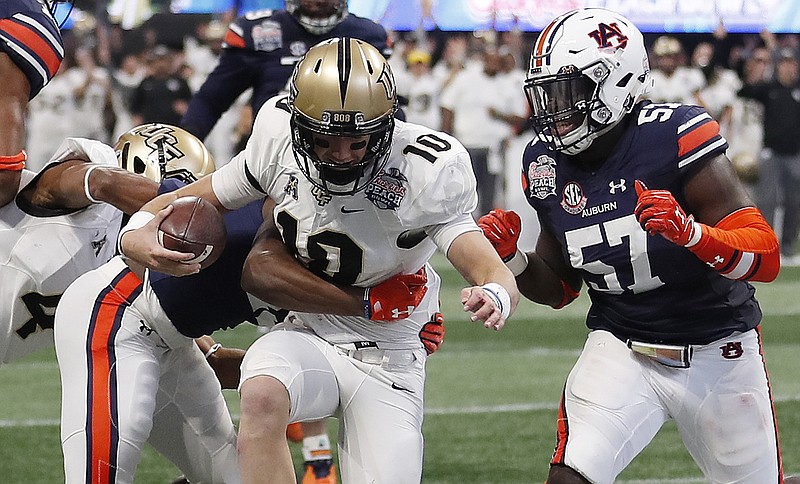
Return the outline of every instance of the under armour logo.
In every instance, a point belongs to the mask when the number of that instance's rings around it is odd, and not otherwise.
[[[722,357],[726,359],[736,359],[742,356],[744,352],[741,342],[729,342],[725,345],[720,347]]]
[[[626,180],[621,178],[617,184],[613,180],[608,183],[610,190],[608,191],[612,194],[616,194],[616,190],[620,190],[620,192],[625,192],[627,188],[626,185]]]
[[[715,269],[716,265],[726,262],[725,261],[725,259],[719,255],[715,255],[713,262],[706,262],[708,263],[706,264]]]
[[[107,240],[106,236],[104,234],[103,238],[95,241],[92,241],[91,244],[94,251],[95,256],[98,257],[100,252],[105,244]]]
[[[146,333],[147,336],[150,336],[154,331],[153,329],[147,326],[143,320],[140,320],[140,324],[139,331],[143,333]]]
[[[416,306],[407,306],[407,310],[404,311],[397,308],[393,308],[392,311],[392,318],[395,319],[400,319],[405,318],[409,316],[414,310]],[[401,317],[402,314],[402,318]]]

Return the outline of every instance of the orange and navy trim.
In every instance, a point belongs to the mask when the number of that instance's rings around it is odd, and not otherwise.
[[[579,12],[575,11],[566,14],[555,19],[543,29],[536,42],[533,49],[531,69],[540,68],[544,65],[550,65],[550,53],[552,44],[563,23],[572,16]]]
[[[770,381],[763,350],[762,335],[761,337],[760,325],[756,329],[759,352],[760,357],[761,355],[762,366],[764,370],[768,391],[772,413],[772,419],[773,429],[776,441],[776,457],[778,472],[778,483],[783,484],[784,480],[784,475],[782,461],[782,456],[776,415],[774,401],[773,392]]]
[[[142,290],[142,284],[138,277],[126,267],[99,295],[95,301],[87,336],[87,361],[88,373],[86,434],[87,438],[86,482],[97,483],[114,483],[116,479],[119,439],[119,435],[116,352],[115,340],[122,323],[124,312],[140,294]]]
[[[721,154],[727,149],[728,143],[720,134],[720,126],[708,113],[703,111],[679,126],[677,130],[678,140],[678,168],[682,168],[697,160],[708,156],[713,153]]]
[[[58,27],[50,17],[39,17],[22,13],[16,13],[11,17],[0,20],[0,39],[4,45],[3,49],[26,75],[31,86],[31,98],[36,95],[58,71],[64,56],[63,42]]]
[[[557,442],[551,460],[551,465],[565,465],[565,456],[567,443],[569,435],[569,425],[566,408],[564,389],[559,406],[557,420]]]
[[[247,43],[245,39],[239,34],[230,29],[226,33],[223,40],[223,46],[226,47],[238,48],[243,49],[247,47]]]

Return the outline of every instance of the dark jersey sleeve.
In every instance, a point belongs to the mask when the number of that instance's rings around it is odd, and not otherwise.
[[[192,99],[187,112],[181,122],[181,126],[202,139],[206,137],[224,112],[228,110],[238,97],[250,87],[253,91],[250,104],[255,114],[267,100],[279,94],[286,86],[296,64],[309,48],[328,38],[348,36],[365,40],[377,48],[387,57],[391,54],[385,30],[379,25],[369,20],[351,14],[346,19],[327,34],[315,35],[308,32],[285,10],[255,12],[238,18],[230,24],[224,40],[223,51],[218,64]]]
[[[257,317],[247,295],[241,288],[241,276],[243,266],[258,229],[263,221],[261,210],[263,201],[259,200],[249,204],[224,216],[227,232],[226,247],[219,259],[212,265],[196,274],[183,277],[176,277],[152,271],[149,272],[149,281],[164,311],[178,331],[183,335],[194,338],[204,335],[208,335],[219,329],[226,329],[247,321],[255,323]]]
[[[63,42],[57,23],[42,2],[35,0],[9,0],[0,3],[0,50],[8,55],[26,76],[30,85],[30,98],[34,97],[50,80],[58,70],[64,56]]]

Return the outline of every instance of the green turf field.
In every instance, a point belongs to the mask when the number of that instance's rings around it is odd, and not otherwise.
[[[584,295],[565,309],[557,311],[525,301],[503,331],[495,333],[467,320],[457,297],[463,283],[458,274],[441,264],[441,258],[436,258],[445,282],[442,298],[448,331],[444,347],[429,360],[426,402],[424,482],[441,484],[540,483],[546,478],[548,461],[555,441],[555,409],[566,374],[577,356],[587,332],[582,324],[588,298]],[[63,483],[62,461],[58,431],[60,396],[58,373],[53,352],[46,351],[0,369],[0,483]],[[776,283],[756,285],[765,316],[762,328],[767,360],[776,401],[786,474],[800,474],[800,379],[796,378],[797,355],[800,351],[800,268],[784,268]],[[647,450],[621,475],[619,483],[687,483],[704,482],[681,444],[673,425],[667,425]],[[136,483],[169,483],[180,472],[149,449],[138,470]],[[245,346],[258,335],[253,327],[246,327],[214,336],[225,344]],[[239,415],[235,392],[227,392],[233,413]]]

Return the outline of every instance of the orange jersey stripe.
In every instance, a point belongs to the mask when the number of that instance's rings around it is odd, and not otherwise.
[[[228,30],[225,35],[224,39],[224,43],[232,47],[241,48],[246,48],[246,42],[243,38],[232,31]]]
[[[44,63],[48,71],[49,77],[54,76],[59,67],[61,62],[59,54],[54,50],[53,46],[41,37],[35,30],[9,19],[0,20],[0,29],[18,39],[33,51]]]
[[[704,143],[719,135],[719,124],[715,121],[710,121],[690,131],[679,138],[678,143],[678,156],[681,157],[690,152]]]
[[[90,345],[91,351],[89,365],[90,374],[89,389],[89,412],[87,433],[90,437],[87,459],[88,463],[87,476],[90,483],[114,483],[115,479],[111,474],[115,466],[117,445],[116,398],[115,378],[112,378],[112,367],[116,363],[113,345],[113,340],[119,328],[123,310],[129,305],[129,298],[141,288],[141,282],[135,274],[128,269],[96,304],[90,328]]]

